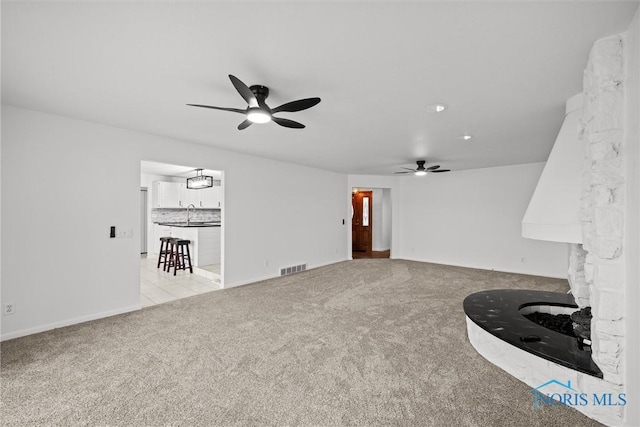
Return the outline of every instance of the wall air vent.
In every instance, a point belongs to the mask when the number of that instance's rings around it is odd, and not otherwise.
[[[303,271],[305,271],[307,266],[306,263],[299,265],[281,268],[280,271],[281,276],[289,275],[295,273]]]

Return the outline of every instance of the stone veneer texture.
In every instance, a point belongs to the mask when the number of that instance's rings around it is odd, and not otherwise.
[[[588,149],[583,170],[583,190],[580,215],[583,227],[583,245],[572,245],[569,278],[579,306],[592,305],[592,341],[593,359],[602,371],[605,380],[615,384],[623,384],[624,350],[624,262],[622,250],[624,225],[624,202],[625,179],[623,136],[623,88],[624,74],[623,51],[624,35],[618,35],[598,40],[593,46],[584,75],[584,103],[579,134]],[[619,408],[619,417],[623,416],[623,409]]]
[[[578,306],[582,308],[590,306],[591,288],[592,282],[586,282],[585,262],[587,253],[581,244],[570,244],[569,269],[568,279],[572,293]]]
[[[154,208],[151,212],[151,221],[155,223],[182,222],[187,222],[187,210],[184,208]],[[189,216],[190,221],[199,222],[217,222],[221,221],[221,209],[192,209]]]

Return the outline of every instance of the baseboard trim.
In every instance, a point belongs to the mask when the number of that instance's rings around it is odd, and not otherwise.
[[[484,266],[476,265],[460,264],[450,263],[446,263],[439,261],[432,261],[423,259],[419,259],[407,257],[391,257],[394,259],[400,259],[410,261],[422,262],[450,266],[476,269],[483,270],[526,275],[552,278],[561,279],[568,279],[568,274],[564,276],[543,273],[535,271],[525,270],[506,269],[496,268],[492,268]]]
[[[235,282],[231,284],[224,284],[223,289],[233,288],[236,287],[248,285],[263,281],[281,277],[278,273],[274,275],[268,275],[248,280],[248,281]],[[304,271],[307,271],[326,266],[335,264],[346,261],[351,260],[350,258],[344,258],[342,259],[335,260],[324,263],[311,266],[307,265],[307,269]]]
[[[38,333],[49,331],[55,329],[73,325],[103,318],[109,317],[142,309],[140,304],[136,304],[130,306],[98,313],[64,320],[21,330],[2,334],[0,337],[0,341],[4,341]]]

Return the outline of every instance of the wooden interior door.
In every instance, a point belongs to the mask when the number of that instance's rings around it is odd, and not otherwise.
[[[372,249],[372,191],[359,191],[352,194],[352,205],[353,209],[352,222],[352,251],[365,252],[370,252]]]

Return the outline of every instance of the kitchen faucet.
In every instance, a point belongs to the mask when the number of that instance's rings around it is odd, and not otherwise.
[[[187,207],[187,226],[189,226],[190,222],[190,207],[196,208],[194,204],[189,204]]]

